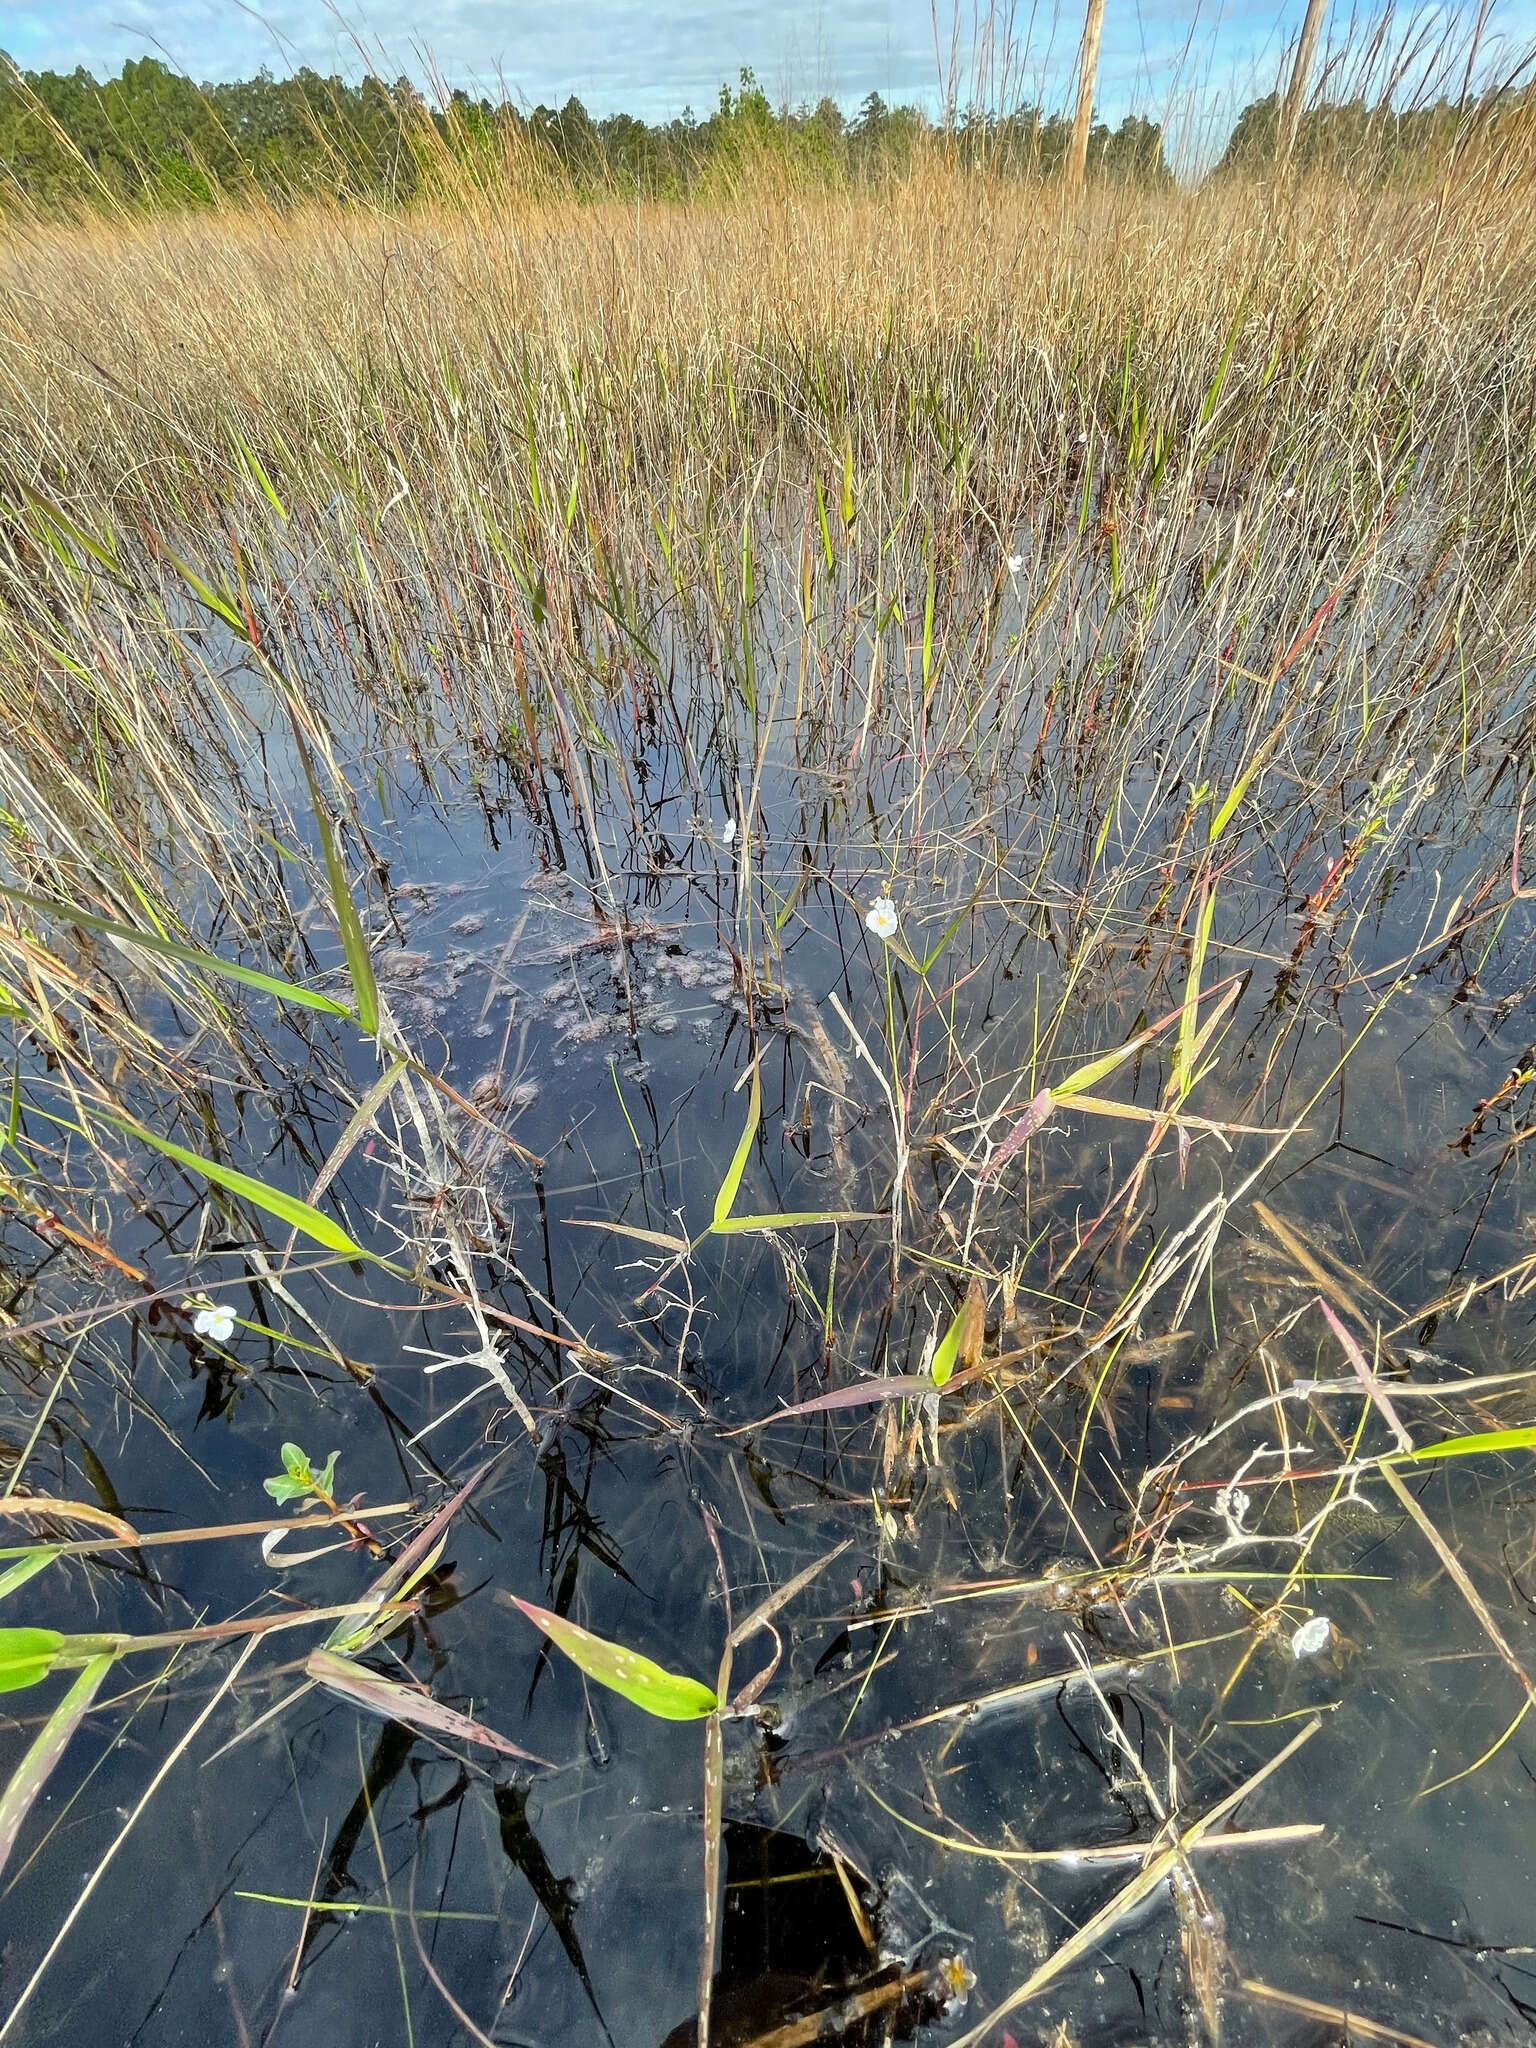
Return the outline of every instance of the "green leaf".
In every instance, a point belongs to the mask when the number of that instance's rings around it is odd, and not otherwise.
[[[1536,1427],[1526,1426],[1497,1431],[1475,1433],[1437,1441],[1417,1447],[1409,1456],[1413,1462],[1523,1449],[1536,1449]],[[1401,1462],[1397,1457],[1385,1462]]]
[[[55,1630],[32,1627],[0,1628],[0,1692],[22,1689],[38,1682],[49,1674],[64,1644],[65,1638]]]
[[[1192,946],[1174,1060],[1174,1074],[1176,1090],[1181,1101],[1193,1085],[1194,1047],[1202,973],[1214,916],[1216,893],[1214,885],[1207,883],[1203,886]]]
[[[751,1076],[748,1113],[743,1132],[717,1194],[713,1211],[711,1229],[718,1232],[727,1224],[755,1141],[761,1114],[761,1090],[758,1072],[755,1066]]]
[[[53,1561],[58,1553],[49,1546],[28,1551],[6,1568],[0,1570],[0,1598],[19,1588]]]
[[[316,811],[333,904],[353,989],[358,1020],[365,1033],[376,1033],[379,1019],[378,991],[367,941],[352,896],[337,841],[335,820],[322,808]]]
[[[215,954],[170,940],[137,927],[83,913],[62,902],[0,885],[0,897],[34,912],[95,933],[132,944],[150,952],[260,990],[283,1001],[356,1021],[346,1006],[329,997],[253,968],[226,961]]]
[[[310,1462],[306,1453],[293,1442],[286,1442],[281,1446],[280,1455],[285,1470],[291,1478],[306,1485],[311,1477]]]
[[[1155,1034],[1154,1029],[1147,1029],[1116,1049],[1092,1059],[1074,1070],[1062,1080],[1051,1084],[1050,1093],[1055,1100],[1063,1100],[1089,1089],[1141,1050]]]
[[[941,1388],[947,1384],[955,1369],[961,1333],[967,1307],[963,1303],[956,1313],[948,1330],[937,1346],[931,1364],[931,1375],[935,1388]]]
[[[642,1656],[603,1639],[560,1616],[511,1595],[514,1605],[589,1677],[615,1691],[655,1717],[681,1721],[702,1719],[718,1710],[717,1694],[693,1678],[668,1672]]]
[[[333,1496],[334,1492],[336,1466],[339,1455],[339,1451],[333,1450],[323,1470],[311,1479],[314,1490],[327,1496]]]
[[[329,1249],[353,1257],[364,1256],[362,1249],[334,1220],[304,1200],[218,1162],[209,1159],[151,1131],[129,1119],[103,1111],[99,1113],[146,1144],[195,1171],[214,1184],[248,1200]]]
[[[310,1486],[285,1474],[269,1477],[263,1481],[264,1488],[277,1503],[285,1504],[293,1500],[308,1498]]]
[[[310,756],[295,715],[291,714],[296,749],[309,791],[325,863],[330,894],[353,989],[357,1021],[368,1034],[377,1033],[380,1011],[378,991],[368,944],[351,891],[338,843],[336,822],[322,796]]]
[[[190,565],[173,551],[168,548],[163,552],[203,604],[226,624],[243,641],[252,645],[249,625],[237,608],[232,595],[213,586]]]
[[[814,1212],[777,1212],[729,1217],[710,1226],[714,1234],[740,1234],[763,1230],[794,1228],[821,1225],[883,1220],[884,1212],[865,1212],[818,1211]]]
[[[110,1653],[94,1657],[79,1674],[22,1759],[0,1797],[0,1871],[4,1867],[25,1818],[115,1660]]]

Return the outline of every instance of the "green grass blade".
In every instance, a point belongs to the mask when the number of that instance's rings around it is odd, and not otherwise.
[[[251,645],[251,633],[246,620],[237,608],[231,595],[213,586],[172,550],[165,549],[165,557],[171,562],[206,608],[213,612],[244,642]]]
[[[1096,1057],[1075,1069],[1063,1081],[1051,1083],[1049,1094],[1058,1101],[1088,1090],[1143,1048],[1155,1033],[1148,1029],[1112,1051]]]
[[[352,985],[357,1021],[366,1034],[377,1034],[380,1013],[378,991],[367,940],[351,891],[337,836],[337,824],[320,791],[309,752],[294,717],[293,730],[300,763],[307,782],[325,864],[332,905]]]
[[[761,1230],[886,1220],[885,1212],[809,1211],[805,1212],[774,1212],[730,1217],[711,1227],[714,1234],[738,1234]]]
[[[27,1552],[5,1569],[0,1571],[0,1599],[5,1597],[26,1583],[51,1563],[58,1553],[50,1547],[43,1547]]]
[[[28,1750],[0,1796],[0,1872],[4,1867],[28,1812],[38,1796],[115,1660],[105,1653],[91,1660],[81,1671]]]
[[[353,1257],[364,1256],[361,1247],[330,1217],[299,1197],[195,1152],[128,1119],[109,1114],[109,1120],[154,1149],[203,1176],[207,1180],[248,1201],[332,1251]]]
[[[352,984],[358,1022],[369,1035],[377,1033],[379,1018],[378,994],[368,945],[351,892],[336,837],[336,822],[322,806],[317,805],[317,818],[335,915]]]
[[[751,1078],[747,1119],[735,1152],[717,1193],[713,1211],[711,1229],[718,1233],[727,1225],[756,1137],[761,1114],[761,1091],[758,1070],[754,1067]]]
[[[147,951],[264,992],[280,1000],[356,1021],[351,1011],[333,999],[265,972],[227,961],[221,957],[117,921],[89,915],[53,899],[31,895],[0,884],[0,897],[34,912],[92,932],[138,946]]]
[[[715,1712],[720,1704],[716,1694],[699,1680],[666,1671],[646,1658],[599,1637],[560,1616],[511,1595],[512,1603],[590,1678],[616,1692],[655,1717],[673,1720],[698,1720]]]
[[[1175,1086],[1181,1100],[1193,1084],[1194,1047],[1202,973],[1214,915],[1216,892],[1214,885],[1207,883],[1203,888],[1181,1013],[1175,1059]]]
[[[1474,1433],[1458,1437],[1440,1440],[1415,1448],[1408,1458],[1414,1462],[1524,1449],[1536,1449],[1536,1427],[1526,1426],[1504,1430]]]

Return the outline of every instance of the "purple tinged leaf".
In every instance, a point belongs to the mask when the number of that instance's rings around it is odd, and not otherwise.
[[[306,1673],[312,1680],[367,1712],[432,1734],[470,1741],[517,1759],[551,1768],[546,1762],[510,1742],[492,1729],[418,1691],[320,1647],[306,1659]]]
[[[1039,1091],[1001,1142],[996,1151],[977,1176],[977,1180],[985,1180],[999,1170],[1021,1150],[1031,1136],[1043,1126],[1053,1107],[1054,1098],[1050,1089],[1046,1088]]]

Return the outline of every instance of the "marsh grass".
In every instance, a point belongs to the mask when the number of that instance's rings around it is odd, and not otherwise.
[[[376,1374],[326,1327],[360,1290],[390,1319],[424,1303],[459,1317],[428,1369],[470,1367],[463,1397],[400,1441],[423,1488],[440,1423],[515,1411],[538,1466],[584,1388],[670,1441],[699,1429],[748,1512],[736,1445],[769,1460],[804,1425],[834,1431],[883,1568],[946,1507],[981,1530],[995,1508],[964,1493],[983,1439],[1039,1491],[1040,1544],[1090,1561],[1049,1579],[1005,1572],[847,1621],[880,1643],[807,1768],[863,1754],[865,1687],[940,1604],[991,1598],[1161,1634],[1134,1662],[1206,1673],[1211,1731],[1251,1662],[1298,1626],[1334,1568],[1313,1555],[1363,1493],[1403,1494],[1397,1454],[1518,1459],[1529,1447],[1527,1370],[1466,1399],[1406,1336],[1536,1287],[1536,1253],[1470,1254],[1521,1176],[1531,1067],[1519,1060],[1457,1126],[1488,1181],[1459,1267],[1405,1307],[1268,1205],[1377,1027],[1428,977],[1500,1032],[1532,988],[1518,839],[1533,750],[1530,516],[1536,443],[1536,232],[1525,156],[1470,139],[1431,186],[1361,190],[1338,178],[1058,196],[933,160],[881,191],[741,185],[685,206],[592,204],[473,181],[407,213],[256,209],[12,229],[0,259],[0,803],[5,831],[0,970],[14,1050],[3,1150],[17,1391],[3,1439],[8,1489],[48,1500],[30,1476],[77,1405],[134,1392],[128,1342],[188,1348],[187,1272],[253,1290],[256,1331],[287,1364],[377,1392]],[[572,885],[581,922],[560,963],[609,962],[614,1041],[637,1048],[680,890],[701,890],[729,971],[735,1089],[684,1201],[671,1195],[631,1077],[611,1075],[639,1174],[621,1202],[594,1167],[589,1198],[632,1267],[622,1313],[540,1275],[500,1229],[500,1172],[546,1184],[500,1111],[465,1094],[386,972],[403,934],[384,827],[404,805],[477,807]],[[755,1288],[809,1332],[789,1380],[745,1420],[689,1376],[695,1319]],[[1153,1894],[1198,1899],[1188,1853],[1239,1793],[1189,1823],[1161,1792],[1136,1876],[992,2013],[1033,1996]],[[1212,1364],[1188,1432],[1127,1463],[1127,1373],[1187,1339],[1191,1317],[1210,1323]],[[933,1702],[903,1728],[966,1727],[995,1699],[1042,1701],[1131,1670],[1131,1653]],[[707,2033],[725,1762],[720,1714],[709,1713],[702,2013]],[[704,1578],[727,1610],[719,1701],[730,1697],[732,1576],[767,1568],[707,1515]],[[382,1675],[310,1671],[379,1712]],[[1350,1367],[1327,1382],[1305,1372],[1312,1327]],[[419,1723],[457,1738],[463,1718],[432,1701]],[[1436,1436],[1411,1437],[1419,1397],[1437,1404]],[[1219,1615],[1166,1604],[1216,1587]],[[510,1022],[486,1094],[505,1095]]]

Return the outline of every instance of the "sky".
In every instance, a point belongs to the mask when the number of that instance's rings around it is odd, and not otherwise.
[[[1001,98],[1059,105],[1066,99],[1081,29],[1081,0],[833,0],[367,0],[366,7],[302,0],[0,0],[0,47],[25,69],[116,71],[125,58],[155,54],[202,82],[308,67],[357,77],[367,63],[387,76],[439,77],[451,86],[557,105],[574,93],[598,116],[621,108],[653,121],[713,106],[721,83],[749,66],[776,103],[834,97],[850,112],[868,91],[938,110],[945,76],[956,79],[961,104],[987,70],[977,20],[1009,27],[1013,49]],[[1225,129],[1238,105],[1272,88],[1299,27],[1303,0],[1107,0],[1097,108],[1113,124],[1130,111],[1170,120],[1175,131]],[[1536,44],[1536,0],[1495,0],[1487,33],[1490,63]],[[1379,0],[1331,0],[1330,31],[1338,34],[1380,8]],[[1453,0],[1433,14],[1465,34],[1477,9]],[[1399,8],[1399,35],[1412,18]]]

